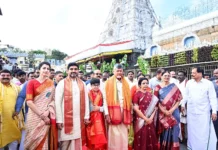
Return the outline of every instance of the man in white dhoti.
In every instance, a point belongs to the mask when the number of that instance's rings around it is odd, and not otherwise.
[[[215,80],[212,81],[214,85],[216,93],[217,99],[218,101],[218,69],[215,69],[213,73],[213,75],[215,79]],[[214,124],[216,135],[218,139],[218,120],[217,120],[213,122]],[[218,104],[217,106],[217,115],[218,113]],[[218,141],[217,143],[217,150],[218,148]]]
[[[85,126],[89,121],[88,122],[89,116],[89,104],[88,95],[85,83],[80,79],[76,76],[78,76],[79,68],[77,64],[75,63],[69,63],[67,69],[68,77],[65,79],[60,81],[56,88],[55,100],[56,112],[56,120],[59,131],[58,135],[58,139],[60,143],[60,149],[63,150],[81,150],[82,146],[86,146]]]
[[[204,71],[200,68],[195,66],[192,70],[192,77],[193,79],[187,82],[184,96],[184,100],[182,106],[182,111],[184,111],[186,102],[187,104],[187,115],[188,137],[188,147],[192,150],[216,150],[216,137],[214,127],[212,121],[213,119],[213,121],[217,119],[217,102],[215,90],[213,85],[211,81],[204,79],[203,80],[203,75]],[[212,107],[212,116],[210,112],[210,111]]]
[[[114,68],[114,76],[111,77],[106,81],[105,86],[106,98],[109,112],[110,120],[111,120],[108,128],[108,150],[127,150],[128,148],[128,127],[131,123],[131,95],[129,85],[125,78],[123,76],[123,69],[122,65],[118,64],[116,64]]]

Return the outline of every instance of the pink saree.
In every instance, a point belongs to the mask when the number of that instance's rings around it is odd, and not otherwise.
[[[27,117],[26,131],[26,135],[24,144],[24,148],[30,150],[45,150],[49,149],[52,150],[56,150],[57,148],[57,138],[58,140],[57,133],[55,116],[54,97],[55,91],[54,82],[48,79],[42,83],[40,83],[36,80],[32,80],[28,82],[27,89],[27,101],[32,99],[37,108],[44,112],[50,119],[51,121],[50,125],[46,125],[44,121],[36,114],[30,109],[29,109]]]

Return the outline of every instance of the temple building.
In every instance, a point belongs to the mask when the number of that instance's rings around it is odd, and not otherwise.
[[[81,63],[86,63],[89,61],[98,62],[109,61],[113,58],[119,60],[126,53],[128,56],[129,69],[137,69],[137,60],[140,55],[149,62],[149,69],[152,74],[155,70],[160,67],[175,71],[182,70],[186,71],[190,78],[191,67],[194,65],[198,65],[204,68],[206,74],[212,75],[212,71],[218,66],[218,59],[216,56],[216,48],[218,57],[218,47],[216,46],[218,43],[218,0],[212,0],[208,1],[204,0],[200,0],[197,4],[186,7],[177,8],[175,12],[165,18],[159,17],[158,18],[149,0],[114,0],[108,17],[105,23],[104,29],[100,36],[99,41],[100,44],[66,58],[66,63],[74,61]]]
[[[162,67],[171,70],[177,71],[182,70],[187,72],[189,79],[191,76],[191,68],[195,65],[202,67],[205,71],[205,74],[212,75],[214,69],[216,69],[218,65],[218,58],[215,58],[215,54],[218,42],[218,0],[212,0],[210,1],[199,1],[199,3],[194,6],[190,7],[184,7],[180,8],[170,16],[162,20],[166,21],[161,22],[162,28],[157,29],[153,28],[152,39],[152,44],[148,45],[144,55],[145,59],[149,61],[151,68],[151,72],[155,72],[157,68]]]
[[[123,56],[124,54],[128,54],[128,62],[130,63],[130,67],[136,65],[138,56],[144,54],[147,46],[152,44],[152,30],[154,26],[159,28],[160,26],[158,19],[150,2],[150,0],[113,0],[112,6],[104,27],[104,29],[99,38],[99,44],[93,47],[86,50],[82,51],[67,58],[66,59],[66,63],[74,61],[80,62],[97,61],[110,60],[115,57],[117,60]]]

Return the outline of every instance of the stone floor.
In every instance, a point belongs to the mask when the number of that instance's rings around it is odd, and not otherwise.
[[[180,150],[187,150],[187,148],[184,144],[180,144]]]

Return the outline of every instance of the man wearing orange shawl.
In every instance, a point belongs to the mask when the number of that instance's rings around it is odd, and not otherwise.
[[[67,72],[68,74],[67,78],[59,82],[59,83],[56,88],[55,100],[57,123],[57,125],[59,129],[58,136],[59,136],[60,148],[62,150],[81,150],[83,145],[84,146],[85,146],[87,142],[86,141],[85,122],[86,124],[90,121],[88,121],[89,117],[89,102],[87,90],[85,84],[82,80],[77,77],[78,76],[79,68],[78,64],[74,63],[69,63],[67,68]]]
[[[127,150],[128,148],[128,127],[131,123],[131,96],[130,89],[128,83],[123,76],[123,69],[122,65],[118,64],[117,63],[114,67],[114,76],[113,76],[106,81],[105,88],[105,93],[108,106],[109,114],[111,120],[108,129],[108,150]]]

